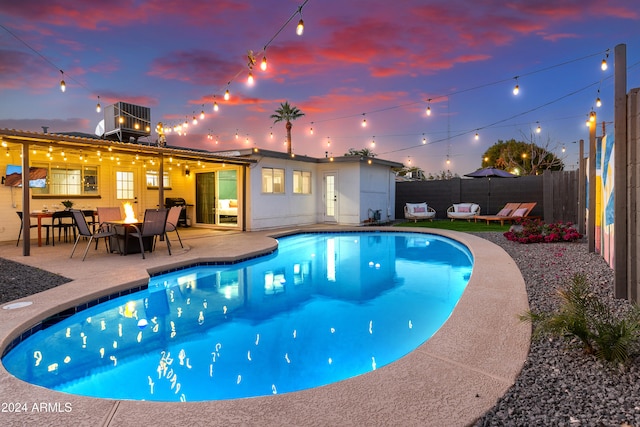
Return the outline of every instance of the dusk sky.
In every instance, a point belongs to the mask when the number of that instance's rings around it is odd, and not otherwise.
[[[103,115],[95,109],[120,101],[151,107],[152,125],[162,122],[169,126],[190,122],[186,135],[167,134],[167,145],[218,151],[255,147],[285,152],[285,126],[269,118],[285,100],[307,114],[293,122],[293,153],[318,157],[343,155],[348,149],[370,148],[378,157],[420,167],[427,173],[447,170],[462,175],[481,167],[482,152],[499,140],[531,140],[564,158],[567,169],[576,168],[579,139],[588,139],[587,117],[592,108],[613,132],[614,46],[627,44],[627,90],[640,86],[640,10],[635,0],[560,0],[466,1],[308,0],[302,9],[303,35],[295,35],[300,15],[292,16],[305,0],[217,1],[204,2],[117,0],[108,2],[48,0],[0,1],[0,128],[39,131],[46,125],[51,133],[78,131],[93,134]],[[248,87],[248,49],[256,53],[255,83]],[[267,57],[267,71],[259,70],[263,55]],[[610,67],[603,72],[600,65],[605,57]],[[66,93],[60,91],[61,77],[66,81]],[[222,98],[227,88],[232,96],[228,102]],[[521,90],[517,96],[511,92],[517,83]],[[214,100],[221,107],[214,113]],[[603,106],[594,105],[599,96]],[[192,125],[193,115],[200,123]]]

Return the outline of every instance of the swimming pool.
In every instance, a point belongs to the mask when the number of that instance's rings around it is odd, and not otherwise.
[[[360,232],[327,234],[302,234],[280,239],[278,251],[270,255],[231,265],[198,266],[152,278],[147,290],[111,301],[81,312],[25,340],[5,356],[3,363],[8,370],[21,379],[61,391],[97,397],[170,401],[226,399],[282,393],[318,386],[371,371],[402,357],[426,340],[446,321],[468,281],[472,266],[471,256],[466,247],[443,237],[419,233]]]

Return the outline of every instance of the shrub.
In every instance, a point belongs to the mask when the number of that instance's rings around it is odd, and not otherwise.
[[[561,301],[559,309],[553,313],[536,313],[529,311],[520,316],[520,320],[532,322],[534,329],[534,337],[548,335],[571,339],[577,338],[585,352],[611,362],[623,363],[628,361],[631,355],[637,353],[640,334],[640,307],[635,304],[632,311],[622,318],[615,317],[610,308],[590,291],[585,275],[576,274],[572,277],[571,282],[567,287],[558,291]]]
[[[582,235],[576,230],[571,222],[560,222],[549,224],[545,224],[541,219],[534,219],[524,218],[515,221],[515,225],[508,231],[503,234],[508,240],[523,243],[538,243],[542,242],[546,243],[559,242],[563,241],[566,242],[574,241],[582,238]]]

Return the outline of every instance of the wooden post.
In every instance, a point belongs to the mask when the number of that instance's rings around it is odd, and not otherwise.
[[[595,252],[595,219],[596,213],[595,211],[596,203],[596,143],[595,130],[596,126],[595,121],[589,123],[589,160],[588,181],[589,185],[588,192],[588,208],[587,229],[588,251],[591,252]]]
[[[580,138],[579,145],[578,177],[578,207],[577,218],[578,232],[584,235],[585,231],[586,190],[585,162],[584,155],[584,140]]]
[[[31,234],[30,221],[31,223],[30,214],[31,211],[30,206],[30,193],[29,180],[30,176],[29,159],[29,142],[23,142],[22,147],[22,205],[23,219],[22,223],[23,229],[22,233],[23,239],[23,256],[30,256],[30,244]]]
[[[614,199],[614,294],[616,298],[629,298],[629,286],[627,279],[628,248],[627,243],[627,191],[628,187],[627,176],[627,136],[626,61],[626,44],[618,44],[614,50],[614,144]]]

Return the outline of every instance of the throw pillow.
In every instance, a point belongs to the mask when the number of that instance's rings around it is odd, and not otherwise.
[[[520,208],[515,210],[512,216],[515,217],[523,217],[525,214],[527,210],[526,208]]]
[[[498,216],[508,216],[510,214],[511,210],[512,209],[504,208],[498,212],[497,215]]]
[[[471,211],[471,210],[470,206],[466,205],[460,205],[458,208],[458,212],[463,213],[470,213]]]
[[[414,213],[425,213],[426,211],[425,207],[419,206],[421,207],[415,207],[414,209]]]

